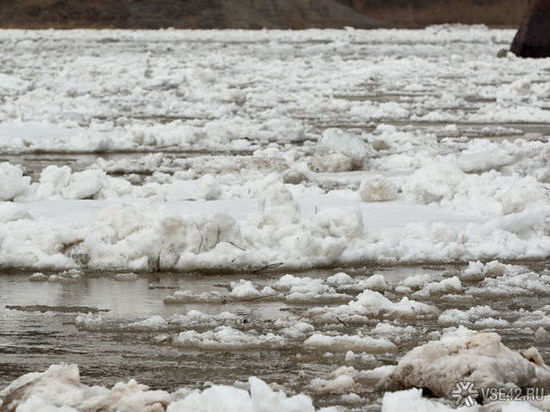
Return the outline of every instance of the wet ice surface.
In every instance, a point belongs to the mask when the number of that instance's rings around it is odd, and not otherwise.
[[[311,394],[317,406],[380,407],[381,395],[372,389],[381,372],[360,374],[383,365],[394,365],[409,349],[439,337],[443,329],[463,325],[474,330],[497,331],[512,349],[537,346],[548,362],[550,275],[544,262],[550,255],[550,61],[495,57],[512,40],[513,31],[460,26],[413,31],[388,31],[224,32],[0,31],[0,266],[5,268],[0,276],[0,388],[25,373],[63,362],[79,364],[84,383],[108,386],[133,378],[154,388],[170,390],[247,380],[250,375],[281,384],[286,391]],[[331,383],[336,369],[344,364],[359,371],[352,388]],[[514,260],[520,267],[474,263],[478,260]],[[350,390],[362,398],[343,397]],[[463,262],[456,266],[437,266],[441,263]]]

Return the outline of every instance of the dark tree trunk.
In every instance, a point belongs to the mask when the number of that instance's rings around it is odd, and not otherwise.
[[[516,55],[520,57],[550,57],[550,0],[532,0],[527,14],[522,24],[515,37],[510,50]]]

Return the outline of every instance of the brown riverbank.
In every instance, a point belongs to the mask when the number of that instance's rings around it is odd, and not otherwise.
[[[350,26],[359,28],[390,27],[420,27],[428,25],[448,23],[485,24],[496,26],[514,26],[519,24],[528,3],[524,0],[363,0],[122,0],[115,2],[104,0],[19,0],[15,2],[0,2],[0,28],[113,28],[152,29],[169,27],[198,29],[229,28],[255,29],[266,28],[288,28],[293,29],[341,27]]]

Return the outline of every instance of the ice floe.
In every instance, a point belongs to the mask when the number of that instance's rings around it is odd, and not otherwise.
[[[263,380],[251,377],[249,381],[249,391],[228,386],[215,385],[203,391],[191,391],[182,399],[178,399],[180,393],[171,394],[165,391],[153,390],[132,380],[127,383],[118,383],[110,389],[98,386],[88,386],[80,382],[79,368],[75,365],[52,365],[44,372],[30,373],[21,377],[0,392],[0,407],[9,412],[58,411],[69,412],[87,410],[136,410],[153,412],[166,410],[170,412],[212,412],[222,410],[230,412],[272,412],[315,411],[312,401],[305,395],[287,396],[282,392],[273,391]],[[335,408],[324,408],[324,412],[336,412]]]

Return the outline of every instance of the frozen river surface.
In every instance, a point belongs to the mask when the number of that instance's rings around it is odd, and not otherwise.
[[[381,408],[383,392],[374,387],[406,352],[461,325],[471,330],[497,332],[512,350],[536,345],[545,361],[550,359],[550,275],[547,263],[550,247],[550,60],[518,59],[511,55],[497,58],[498,51],[508,46],[515,32],[467,26],[442,26],[415,31],[404,30],[224,31],[0,31],[0,373],[0,388],[26,373],[60,363],[79,364],[82,384],[108,386],[133,378],[153,388],[172,392],[225,383],[246,388],[248,376],[255,376],[288,393],[307,393],[317,407],[338,406],[359,410]],[[159,395],[163,405],[185,397],[185,390]],[[55,371],[47,377],[53,382],[63,374]]]

